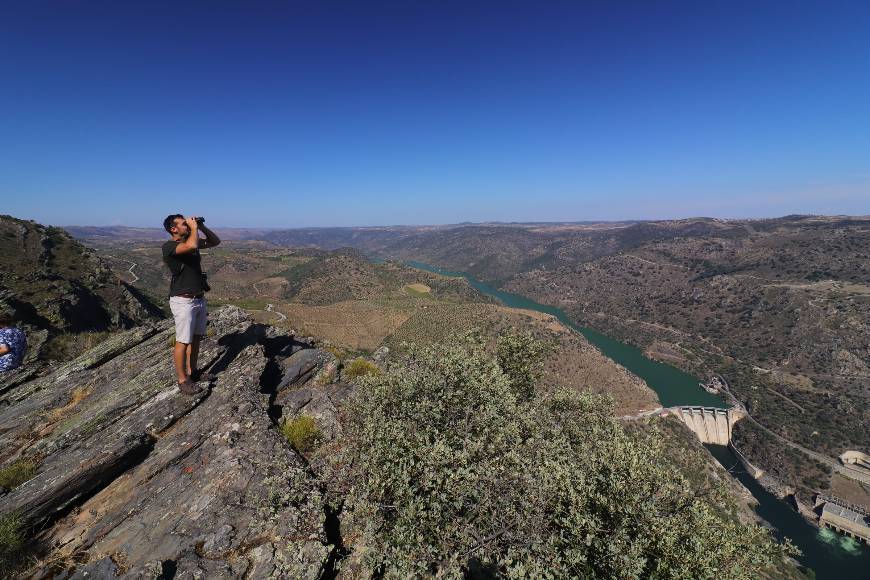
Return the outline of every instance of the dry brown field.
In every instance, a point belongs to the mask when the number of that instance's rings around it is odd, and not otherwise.
[[[339,346],[356,350],[372,351],[379,347],[386,337],[402,325],[411,316],[402,309],[382,305],[372,301],[345,301],[329,305],[321,306],[293,303],[276,305],[276,309],[287,315],[287,324],[301,332],[327,340]]]
[[[419,283],[415,283],[411,284],[408,284],[403,288],[410,293],[423,294],[427,294],[431,293],[431,288],[425,284]]]
[[[571,332],[564,335],[558,342],[557,349],[546,361],[542,383],[562,388],[608,395],[613,398],[616,416],[627,416],[653,410],[661,406],[656,394],[640,379],[605,356],[581,335]]]

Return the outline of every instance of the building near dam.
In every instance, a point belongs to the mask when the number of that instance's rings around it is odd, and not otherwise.
[[[849,450],[839,456],[840,461],[845,465],[853,465],[866,471],[870,472],[870,456],[862,452]]]
[[[870,544],[870,513],[860,506],[856,506],[834,497],[820,495],[817,499],[817,505],[821,504],[822,509],[819,521],[820,526],[829,528],[863,542]]]

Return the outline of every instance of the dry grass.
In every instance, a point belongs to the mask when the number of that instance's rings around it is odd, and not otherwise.
[[[580,335],[573,334],[558,341],[556,351],[546,361],[542,382],[559,387],[610,395],[614,399],[616,416],[632,415],[659,407],[660,403],[655,393],[640,379],[606,357]]]
[[[9,489],[13,489],[32,478],[36,472],[36,466],[32,461],[25,459],[20,459],[0,469],[0,486]]]
[[[80,387],[75,388],[71,394],[69,400],[64,406],[46,411],[43,415],[46,420],[51,423],[55,423],[66,417],[73,409],[91,393],[92,389],[88,387]]]
[[[268,297],[277,299],[282,297],[289,285],[287,279],[280,277],[268,277],[260,280],[252,284],[252,288],[257,296]]]
[[[347,301],[325,306],[315,306],[295,303],[281,305],[277,308],[288,317],[288,325],[315,336],[326,339],[336,345],[354,350],[375,350],[385,338],[397,329],[409,318],[409,314],[399,309],[380,305],[367,301]]]
[[[369,375],[376,375],[380,374],[380,369],[374,364],[362,358],[357,358],[349,363],[343,372],[343,376],[348,379],[352,379]]]
[[[551,315],[533,310],[524,309],[520,309],[498,306],[497,310],[504,315],[509,317],[513,317],[513,320],[524,322],[528,319],[528,323],[537,325],[539,323],[548,330],[558,334],[571,334],[571,330],[563,325],[558,319]]]
[[[678,365],[686,362],[687,359],[683,350],[676,345],[662,340],[656,340],[644,351],[644,355],[652,359]]]
[[[322,435],[321,431],[312,417],[306,415],[302,415],[293,419],[289,419],[282,424],[280,429],[282,433],[294,448],[301,453],[306,453],[312,451],[322,439]]]

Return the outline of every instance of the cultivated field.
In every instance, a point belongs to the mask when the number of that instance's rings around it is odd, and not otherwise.
[[[354,350],[374,351],[382,343],[385,338],[401,326],[411,316],[406,310],[386,306],[370,301],[345,301],[334,304],[323,306],[289,303],[282,304],[276,309],[287,316],[287,324],[305,334],[328,340],[336,345]]]

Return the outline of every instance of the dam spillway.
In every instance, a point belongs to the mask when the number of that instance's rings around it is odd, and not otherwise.
[[[726,409],[710,407],[690,406],[673,407],[672,412],[693,431],[702,443],[721,445],[729,445],[731,440],[732,426],[745,415],[740,411],[735,409]]]

